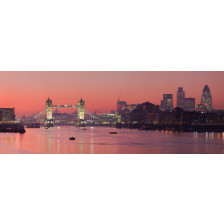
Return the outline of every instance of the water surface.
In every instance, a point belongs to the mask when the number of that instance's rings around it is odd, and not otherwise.
[[[224,153],[224,133],[182,133],[172,132],[150,131],[123,129],[116,130],[119,134],[115,135],[108,134],[111,131],[116,131],[112,128],[102,127],[87,127],[87,130],[72,126],[62,126],[49,129],[42,128],[38,129],[26,129],[26,134],[12,133],[0,133],[0,153],[24,153],[59,154],[87,154],[127,154],[137,154],[141,153],[145,154],[156,153],[179,153]],[[70,141],[69,138],[73,136],[77,139],[74,141]]]

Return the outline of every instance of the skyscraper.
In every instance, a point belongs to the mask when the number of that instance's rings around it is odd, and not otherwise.
[[[183,110],[188,111],[194,111],[195,109],[195,98],[185,98],[184,101],[184,105]]]
[[[183,87],[179,87],[177,93],[177,107],[178,107],[186,111],[194,111],[195,109],[195,98],[185,98],[185,90],[184,92]]]
[[[212,103],[212,97],[211,92],[208,86],[209,85],[205,85],[204,89],[203,89],[201,98],[201,102],[198,106],[197,110],[199,111],[210,112],[213,110]]]
[[[184,105],[185,93],[183,90],[183,87],[179,87],[177,93],[177,107],[179,107],[183,109]]]
[[[173,94],[163,94],[163,100],[161,101],[160,110],[163,111],[172,111],[173,109]]]

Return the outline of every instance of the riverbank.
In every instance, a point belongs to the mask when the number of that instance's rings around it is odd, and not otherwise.
[[[193,124],[189,125],[185,124],[180,125],[178,124],[122,124],[122,125],[118,127],[123,128],[135,129],[144,130],[158,130],[183,132],[212,132],[223,133],[224,131],[224,124]]]

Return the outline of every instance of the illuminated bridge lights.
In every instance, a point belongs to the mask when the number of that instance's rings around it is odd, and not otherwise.
[[[74,121],[75,123],[76,119],[78,118],[80,122],[81,122],[85,120],[89,122],[93,122],[100,124],[109,124],[116,123],[118,120],[118,115],[109,113],[107,114],[96,115],[91,113],[87,110],[85,108],[85,101],[84,101],[81,99],[78,103],[78,105],[54,105],[52,104],[52,100],[48,98],[47,102],[46,100],[46,105],[45,109],[36,115],[28,118],[29,119],[23,119],[23,121],[31,121],[33,122],[38,119],[39,121],[43,119],[45,124],[52,124],[52,126],[55,122],[54,118],[53,117],[53,108],[77,108],[78,110],[77,118],[75,116],[71,117],[67,117],[69,118],[64,120],[66,121]],[[43,117],[44,115],[45,117],[45,118]]]

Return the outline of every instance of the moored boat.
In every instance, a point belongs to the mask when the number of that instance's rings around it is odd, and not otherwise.
[[[117,132],[110,132],[110,134],[117,134]]]

